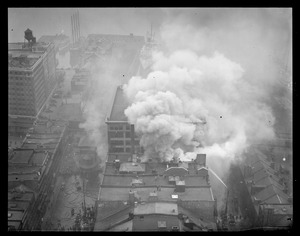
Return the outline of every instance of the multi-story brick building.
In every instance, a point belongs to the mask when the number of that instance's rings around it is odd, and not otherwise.
[[[9,115],[30,116],[36,116],[45,103],[48,97],[54,88],[56,81],[56,67],[55,50],[53,44],[39,43],[10,43],[8,51],[8,62],[9,66],[8,70],[9,74],[8,80],[9,90],[8,88],[9,102]]]
[[[106,120],[106,124],[108,125],[108,137],[109,153],[121,154],[124,153],[138,153],[143,152],[142,148],[139,143],[140,141],[139,137],[135,134],[134,129],[134,125],[129,123],[126,116],[125,117],[124,111],[129,105],[127,99],[124,94],[121,86],[117,87],[109,115]]]

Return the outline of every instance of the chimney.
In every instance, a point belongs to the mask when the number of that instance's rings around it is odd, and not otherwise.
[[[205,166],[206,166],[206,154],[197,154],[196,159],[196,163],[200,166],[198,167]]]
[[[183,180],[176,180],[175,191],[178,192],[185,192],[185,181]]]

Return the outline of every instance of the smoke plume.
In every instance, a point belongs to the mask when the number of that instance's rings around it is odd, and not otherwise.
[[[195,157],[197,153],[206,153],[208,157],[208,165],[212,165],[221,176],[229,166],[231,162],[239,158],[241,153],[254,142],[260,142],[273,139],[275,135],[274,130],[275,119],[273,112],[272,96],[278,83],[278,66],[274,61],[274,53],[276,48],[276,58],[284,55],[284,50],[280,49],[280,44],[289,45],[289,31],[279,21],[285,16],[267,11],[254,11],[250,14],[245,10],[219,11],[206,11],[205,15],[196,16],[189,11],[174,11],[165,10],[168,16],[161,28],[160,35],[166,50],[153,52],[153,62],[152,71],[146,78],[134,77],[123,88],[132,105],[125,110],[125,114],[131,123],[135,124],[135,130],[141,137],[140,143],[146,151],[146,155],[155,153],[160,159],[169,160],[176,154],[183,160],[190,160]]]
[[[86,68],[91,72],[92,80],[90,85],[87,90],[89,94],[86,100],[86,105],[84,108],[83,114],[85,118],[85,122],[80,124],[80,128],[83,128],[88,134],[90,141],[92,141],[97,148],[97,153],[100,158],[104,160],[105,156],[105,153],[107,153],[107,133],[105,121],[107,114],[111,101],[115,87],[119,85],[120,81],[119,80],[120,76],[115,76],[114,74],[115,68],[118,68],[119,64],[118,60],[113,58],[109,60],[100,57],[98,60],[86,64]]]

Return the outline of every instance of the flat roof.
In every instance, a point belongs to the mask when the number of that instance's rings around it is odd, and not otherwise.
[[[32,158],[32,162],[37,165],[39,166],[43,166],[46,160],[47,156],[48,155],[44,152],[37,152],[36,154],[35,152]]]
[[[124,93],[122,88],[119,85],[116,90],[115,96],[113,102],[110,115],[109,116],[109,121],[118,121],[127,122],[128,120],[124,113],[125,110],[130,104],[127,98]]]
[[[24,69],[30,69],[40,60],[47,49],[46,45],[38,43],[33,47],[36,48],[34,47],[43,48],[45,49],[42,51],[31,51],[30,49],[26,48],[21,48],[20,44],[18,43],[16,44],[12,43],[14,44],[9,44],[9,48],[8,52],[9,56],[8,59],[9,69],[15,69],[13,68]]]
[[[8,228],[13,227],[16,229],[18,229],[21,223],[20,221],[8,221]]]
[[[8,217],[8,220],[11,221],[21,221],[23,217],[24,213],[23,211],[14,211],[8,210],[8,214],[11,214],[11,217]]]
[[[33,174],[29,173],[27,174],[14,174],[8,175],[8,182],[18,181],[35,180],[39,180],[35,178],[39,175],[32,173]]]
[[[135,231],[168,231],[172,230],[173,225],[174,226],[178,226],[176,227],[180,228],[180,221],[177,216],[171,215],[147,215],[142,218],[138,217],[134,217],[132,230]]]
[[[131,182],[137,178],[133,176],[113,175],[105,175],[102,184],[107,186],[108,185],[112,186],[131,187]],[[145,175],[140,175],[138,179],[142,181],[142,185],[147,186],[174,186],[174,184],[170,183],[169,184],[168,178],[165,178],[161,176],[156,177],[158,176],[151,175],[153,176]],[[193,186],[195,187],[208,186],[207,180],[200,176],[186,176],[184,179],[186,187],[187,186]]]
[[[134,190],[136,190],[142,201],[148,201],[151,192],[157,192],[158,200],[161,201],[177,201],[172,198],[171,194],[177,194],[179,199],[186,201],[214,201],[210,187],[185,188],[185,192],[174,193],[174,187],[161,187],[161,191],[157,191],[157,187],[135,187]],[[120,187],[103,187],[101,190],[100,200],[105,201],[129,201],[129,191],[133,189],[129,187],[128,188]]]
[[[29,164],[30,159],[33,154],[34,151],[32,150],[14,150],[15,154],[13,156],[9,161],[9,163],[16,164]]]
[[[16,200],[21,201],[31,201],[34,196],[34,194],[32,193],[27,193],[29,192],[25,193],[13,192],[9,191],[8,194],[8,201],[13,200],[14,197],[17,196],[19,196],[16,199]]]
[[[122,172],[145,172],[145,164],[139,163],[127,162],[125,163],[121,163],[119,171]]]
[[[152,203],[138,204],[134,209],[134,215],[141,215],[154,214],[173,215],[178,215],[178,208],[176,203],[158,202],[150,202]]]
[[[27,210],[30,204],[29,202],[15,201],[9,201],[8,204],[8,209],[11,210],[24,210],[25,212],[26,208]]]

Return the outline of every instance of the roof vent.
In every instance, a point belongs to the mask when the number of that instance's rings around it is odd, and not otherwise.
[[[158,228],[161,229],[166,228],[166,221],[158,221]]]

